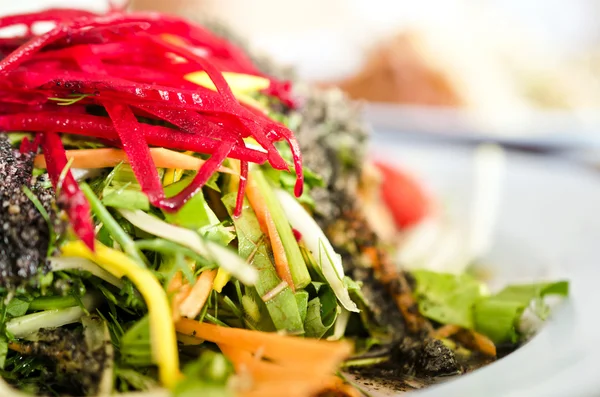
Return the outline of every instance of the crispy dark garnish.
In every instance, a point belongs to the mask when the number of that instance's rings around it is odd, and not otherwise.
[[[0,185],[0,284],[5,287],[17,286],[38,274],[48,270],[46,258],[49,242],[49,232],[48,227],[43,217],[23,191],[23,186],[27,186],[38,198],[48,213],[52,213],[52,208],[53,195],[52,191],[44,186],[43,178],[32,179],[33,163],[33,154],[22,154],[12,148],[6,136],[0,134],[0,174],[2,178]]]
[[[36,384],[45,385],[55,392],[59,392],[63,395],[92,395],[96,394],[107,359],[106,351],[103,345],[92,351],[87,344],[81,328],[73,330],[66,328],[59,328],[55,329],[42,329],[36,335],[36,342],[23,341],[10,343],[8,347],[25,358],[34,358],[36,363],[39,367],[36,374],[40,381]],[[21,386],[17,380],[12,382],[17,386]],[[8,371],[14,369],[9,365]]]

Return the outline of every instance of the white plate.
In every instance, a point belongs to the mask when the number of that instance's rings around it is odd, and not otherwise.
[[[594,110],[573,112],[563,111],[544,111],[531,109],[517,117],[513,114],[494,114],[494,118],[472,112],[454,108],[441,108],[422,106],[388,104],[366,102],[363,107],[364,117],[377,130],[387,134],[415,134],[439,138],[460,139],[474,142],[491,141],[509,145],[530,146],[548,149],[587,148],[600,148],[600,111]]]
[[[505,184],[505,190],[495,242],[487,260],[494,272],[496,284],[518,281],[563,278],[571,280],[570,298],[562,304],[538,335],[516,352],[495,363],[473,373],[421,391],[413,392],[418,396],[487,396],[533,397],[600,396],[600,378],[598,371],[598,361],[600,357],[598,306],[600,302],[600,269],[597,246],[600,239],[600,177],[584,168],[564,161],[535,156],[509,153]],[[410,168],[423,178],[431,189],[447,198],[454,210],[461,211],[460,204],[467,202],[472,149],[407,143],[377,137],[374,144],[374,152],[399,165]]]

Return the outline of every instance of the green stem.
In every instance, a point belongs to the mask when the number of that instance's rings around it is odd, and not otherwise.
[[[204,319],[213,324],[225,327],[229,327],[228,325],[208,313],[206,313],[204,317]]]
[[[143,255],[132,239],[121,227],[108,210],[101,202],[99,198],[93,192],[89,185],[84,183],[79,185],[88,200],[94,213],[107,229],[108,231],[126,253],[137,262],[141,267],[145,267],[146,262]]]
[[[32,311],[59,309],[76,306],[79,305],[80,299],[77,299],[73,296],[44,296],[33,299],[29,306],[29,310]]]
[[[311,281],[310,275],[291,227],[279,202],[276,197],[272,188],[260,169],[256,168],[251,171],[251,176],[256,183],[264,199],[280,237],[285,251],[294,285],[297,290],[301,289],[307,286]]]
[[[182,245],[163,239],[147,239],[143,240],[136,240],[134,243],[139,250],[144,250],[156,252],[161,254],[174,255],[180,253],[189,258],[196,261],[197,265],[202,264],[206,266],[211,264],[205,257]]]

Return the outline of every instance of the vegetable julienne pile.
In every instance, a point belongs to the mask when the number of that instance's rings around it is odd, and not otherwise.
[[[415,270],[416,296],[396,269],[380,264],[374,273],[378,287],[385,292],[402,322],[390,337],[389,324],[375,324],[376,312],[382,310],[367,300],[360,283],[346,276],[336,243],[317,224],[310,192],[324,181],[304,165],[293,130],[299,124],[291,85],[260,72],[241,49],[198,25],[164,14],[111,12],[105,15],[64,9],[0,18],[0,28],[27,25],[26,35],[0,39],[0,133],[0,165],[26,164],[33,177],[22,180],[22,190],[48,225],[47,260],[28,280],[19,267],[27,257],[11,262],[0,256],[0,265],[16,265],[14,280],[1,268],[0,280],[4,280],[0,310],[0,375],[12,385],[31,393],[100,395],[139,390],[167,391],[176,395],[311,396],[329,392],[352,396],[358,393],[337,374],[341,367],[360,367],[390,361],[396,347],[416,346],[406,371],[428,366],[425,357],[428,350],[465,354],[465,348],[494,357],[496,344],[520,339],[515,323],[530,302],[551,293],[566,294],[565,284],[544,284],[516,287],[491,297],[481,292],[480,283],[466,275],[458,277]],[[404,221],[417,222],[416,198],[393,213]],[[26,209],[2,203],[0,221]],[[54,22],[55,28],[38,36],[30,28],[39,22]],[[359,254],[378,262],[378,247],[370,246]],[[56,202],[44,201],[40,195],[52,185]],[[385,346],[384,355],[373,355],[372,346]],[[5,148],[8,143],[19,147],[20,155]]]

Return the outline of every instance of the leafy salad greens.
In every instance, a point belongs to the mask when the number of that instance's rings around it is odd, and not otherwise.
[[[326,92],[306,95],[304,106],[287,82],[261,72],[239,47],[199,25],[159,13],[128,13],[116,9],[102,16],[81,10],[52,10],[0,18],[0,27],[51,21],[55,27],[48,32],[0,39],[0,173],[6,178],[0,189],[0,389],[3,395],[104,395],[142,391],[149,395],[274,396],[359,395],[339,371],[393,366],[408,375],[432,378],[469,371],[474,356],[496,357],[494,343],[519,343],[518,321],[525,309],[536,301],[541,317],[547,314],[541,299],[548,294],[567,295],[566,282],[511,286],[492,296],[486,293],[480,282],[468,275],[455,276],[416,270],[407,275],[388,260],[388,250],[369,228],[350,189],[335,182],[353,180],[348,173],[360,174],[363,159],[347,155],[351,142],[341,145],[331,137],[350,128],[363,138],[364,130],[326,118],[349,119],[350,105],[342,98]],[[443,351],[448,360],[438,367],[427,364],[432,349]],[[333,220],[322,214],[326,204],[345,215]],[[301,156],[310,141],[312,154],[326,148],[332,156]],[[311,137],[307,131],[321,131],[321,137]],[[459,335],[470,334],[470,343]]]

